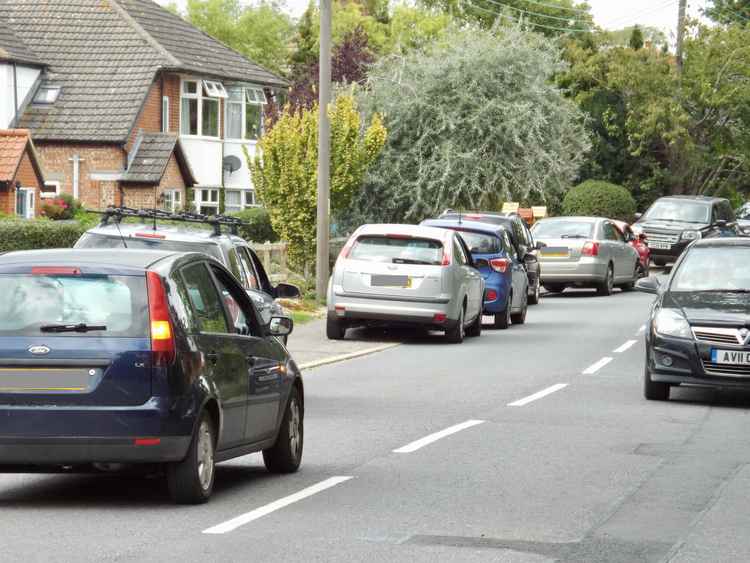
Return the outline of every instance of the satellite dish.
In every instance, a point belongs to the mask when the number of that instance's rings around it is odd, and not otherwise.
[[[232,155],[230,155],[223,158],[223,169],[231,173],[241,168],[241,161],[239,157]]]

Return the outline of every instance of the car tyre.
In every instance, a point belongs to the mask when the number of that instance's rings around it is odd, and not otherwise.
[[[521,325],[525,324],[526,317],[528,308],[528,296],[524,302],[522,310],[519,312],[511,315],[512,324],[516,324]]]
[[[661,258],[655,258],[657,257],[653,258],[652,259],[655,265],[659,267],[663,267],[667,265],[668,261],[667,259]]]
[[[208,413],[204,412],[196,429],[186,456],[182,461],[170,463],[166,466],[167,482],[170,493],[174,501],[178,504],[201,504],[207,502],[212,494],[215,476],[215,461],[214,454],[216,442],[216,432],[212,421]]]
[[[465,334],[464,317],[465,319],[465,307],[462,307],[459,313],[459,317],[455,325],[447,330],[445,333],[445,338],[448,343],[459,344],[463,342]]]
[[[613,280],[614,276],[612,264],[608,264],[607,273],[604,280],[598,285],[597,290],[597,294],[601,296],[608,296],[612,294],[613,288]]]
[[[508,329],[512,323],[511,311],[512,299],[512,293],[508,298],[506,308],[502,311],[495,314],[494,319],[494,328],[502,330]]]
[[[293,385],[286,407],[279,432],[275,444],[270,448],[263,450],[263,459],[267,470],[273,473],[292,473],[297,471],[301,463],[304,441],[304,414],[297,387]]]
[[[346,332],[346,327],[343,322],[339,319],[328,315],[326,325],[326,335],[329,340],[344,340]]]
[[[540,300],[540,284],[538,280],[537,281],[532,292],[528,297],[528,304],[533,305],[537,305]]]
[[[652,381],[647,366],[644,372],[644,396],[647,400],[658,401],[666,401],[669,399],[670,385],[666,383],[656,382]]]
[[[472,337],[477,337],[481,336],[482,330],[482,311],[480,311],[475,320],[466,330],[466,335]]]

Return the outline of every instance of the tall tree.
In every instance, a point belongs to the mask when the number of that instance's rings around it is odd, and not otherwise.
[[[730,24],[735,23],[746,25],[750,23],[750,0],[710,0],[709,5],[704,11],[705,15],[717,22]]]
[[[639,26],[637,25],[633,27],[629,40],[629,45],[632,49],[637,50],[643,48],[644,44],[644,38],[643,33]]]
[[[187,18],[195,26],[264,67],[279,74],[287,74],[290,51],[289,38],[293,33],[294,26],[292,20],[283,10],[283,5],[276,2],[264,0],[257,4],[246,6],[242,5],[239,0],[187,0]]]

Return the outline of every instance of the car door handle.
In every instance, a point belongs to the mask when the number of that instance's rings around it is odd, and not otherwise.
[[[218,360],[218,355],[216,352],[212,351],[206,354],[206,358],[212,363],[210,364],[216,364]]]

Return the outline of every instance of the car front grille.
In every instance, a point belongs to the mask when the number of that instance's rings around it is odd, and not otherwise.
[[[668,243],[669,244],[673,244],[677,243],[679,239],[679,235],[674,235],[663,233],[657,233],[644,230],[648,241]]]
[[[731,377],[750,377],[750,366],[740,365],[718,364],[708,361],[702,359],[702,365],[707,374],[713,375]]]
[[[697,340],[705,342],[721,344],[729,344],[735,346],[743,345],[745,340],[740,334],[739,330],[734,328],[712,327],[693,327],[693,334]]]

